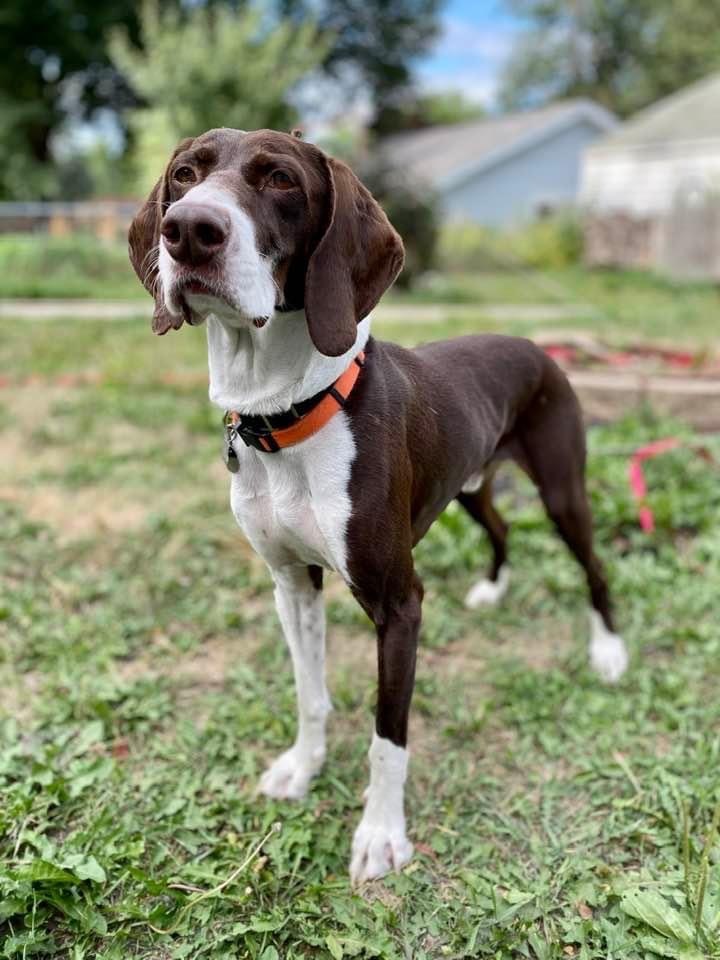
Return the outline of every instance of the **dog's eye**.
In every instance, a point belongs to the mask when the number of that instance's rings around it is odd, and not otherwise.
[[[294,185],[293,181],[287,173],[281,170],[275,170],[270,177],[270,184],[277,189],[288,189],[293,187]]]
[[[194,171],[190,166],[184,165],[176,169],[173,176],[175,180],[181,183],[188,183],[196,181],[196,175]]]

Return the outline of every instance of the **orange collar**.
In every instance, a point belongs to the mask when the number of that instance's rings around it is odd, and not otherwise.
[[[232,473],[238,469],[237,458],[232,443],[238,436],[248,445],[264,452],[270,453],[299,443],[316,433],[344,406],[356,383],[365,361],[365,352],[360,352],[335,382],[309,399],[296,404],[288,412],[266,416],[252,415],[242,415],[236,411],[229,411],[224,418],[226,445],[225,461]]]

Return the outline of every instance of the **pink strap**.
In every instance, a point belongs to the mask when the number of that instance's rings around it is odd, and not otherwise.
[[[655,527],[654,515],[650,507],[644,502],[647,495],[647,487],[642,467],[643,462],[678,447],[681,441],[677,438],[671,437],[652,442],[637,449],[631,458],[628,472],[630,487],[635,498],[639,503],[639,522],[643,531],[649,533],[654,531]]]

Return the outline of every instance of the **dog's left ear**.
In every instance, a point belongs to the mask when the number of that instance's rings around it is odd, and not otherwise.
[[[152,322],[152,331],[161,336],[172,328],[179,329],[183,322],[183,316],[172,314],[166,309],[158,273],[158,250],[161,222],[170,200],[168,178],[168,171],[172,161],[178,153],[190,146],[194,140],[190,138],[181,142],[174,151],[170,163],[133,220],[128,233],[129,257],[136,274],[148,292],[154,297],[155,305]]]
[[[305,309],[310,336],[317,349],[326,356],[338,356],[349,350],[355,341],[357,323],[369,314],[402,269],[404,258],[403,244],[379,204],[345,164],[334,159],[323,157],[329,189],[329,218],[325,229],[308,262],[305,286]]]

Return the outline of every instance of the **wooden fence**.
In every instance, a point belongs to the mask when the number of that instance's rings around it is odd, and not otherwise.
[[[54,236],[64,236],[77,232],[88,232],[102,240],[125,239],[131,220],[139,206],[139,201],[116,201],[56,202],[37,201],[0,203],[0,233],[44,233]]]
[[[643,269],[654,269],[676,279],[720,281],[720,195],[713,193],[700,193],[684,192],[677,195],[670,210],[656,217],[640,217],[618,210],[605,212],[591,211],[586,216],[584,234],[586,263],[591,266],[604,266]]]

